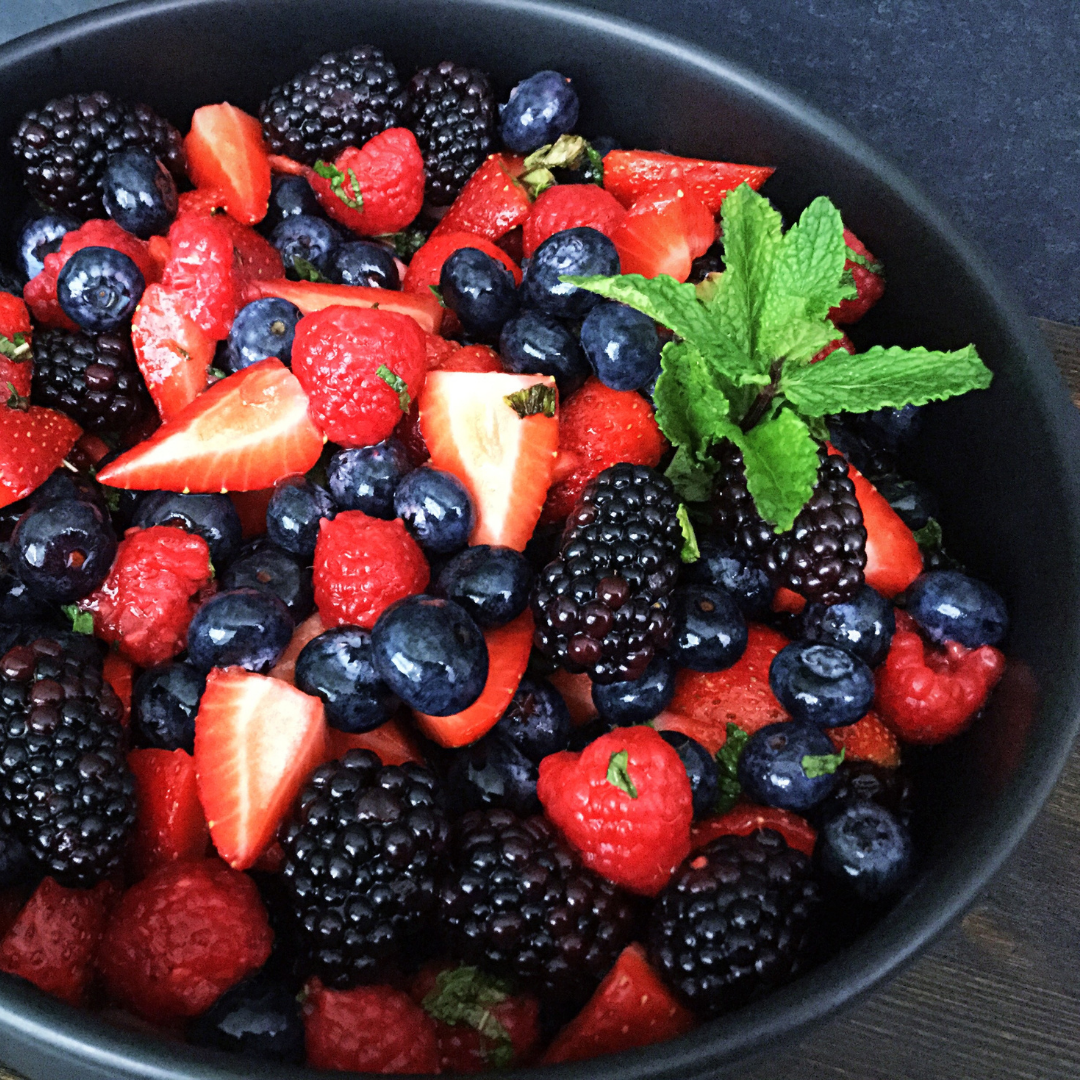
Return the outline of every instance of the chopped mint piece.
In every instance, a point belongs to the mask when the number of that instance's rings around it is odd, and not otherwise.
[[[804,755],[800,762],[807,778],[812,779],[827,775],[834,774],[839,766],[844,761],[846,754],[846,747],[837,754],[813,755]]]
[[[411,397],[406,383],[400,376],[385,365],[380,365],[377,369],[376,374],[381,379],[398,395],[399,405],[403,413],[408,412],[411,404]]]
[[[351,209],[359,211],[363,209],[363,199],[359,183],[355,171],[351,168],[347,169],[348,176],[331,163],[319,160],[313,166],[315,174],[330,181],[331,190],[342,203]],[[351,190],[346,189],[347,181]]]
[[[393,249],[396,256],[404,261],[408,261],[426,242],[429,235],[419,228],[411,227],[396,233],[378,235],[375,239],[388,243]]]
[[[92,612],[80,610],[75,604],[63,606],[61,610],[71,620],[73,632],[91,636],[94,631],[94,622]]]
[[[676,516],[682,532],[684,542],[681,552],[681,561],[685,563],[694,563],[700,558],[700,552],[694,528],[685,504],[680,503]]]
[[[880,262],[871,260],[862,254],[855,252],[852,248],[846,247],[846,259],[866,269],[872,273],[882,275],[884,268]]]
[[[591,182],[603,187],[604,166],[603,163],[603,157],[590,143],[586,142],[585,147],[585,153],[587,161],[587,166],[591,176]]]
[[[621,790],[633,799],[638,797],[637,789],[628,773],[628,751],[624,750],[612,754],[610,758],[606,776],[607,782]]]
[[[735,805],[742,791],[737,775],[739,760],[749,738],[748,734],[736,724],[728,722],[726,726],[726,739],[724,744],[716,754],[718,777],[718,796],[715,810],[717,814],[724,814]]]
[[[533,169],[542,168],[550,169],[561,168],[573,169],[579,166],[586,154],[587,141],[581,136],[564,134],[558,137],[555,143],[542,146],[528,155],[524,160],[524,171],[527,173]]]
[[[212,380],[220,380],[227,377],[227,373],[219,368],[211,366],[207,370],[208,377]]]
[[[924,551],[940,551],[943,545],[943,534],[939,522],[931,517],[922,528],[914,531],[913,535],[920,549]]]
[[[504,401],[523,419],[529,416],[540,414],[554,418],[556,406],[556,395],[554,387],[544,383],[537,383],[528,387],[505,396]]]
[[[330,279],[326,277],[308,260],[298,255],[293,255],[293,265],[296,272],[300,279],[312,282],[329,282]]]
[[[0,334],[0,356],[16,361],[22,361],[30,358],[30,345],[23,333],[16,333],[12,339]]]
[[[429,285],[428,287],[430,291],[438,301],[441,307],[446,308],[446,304],[443,297],[441,287],[434,285]]]
[[[510,994],[508,985],[474,967],[463,966],[440,972],[436,977],[436,987],[425,996],[421,1003],[423,1009],[434,1019],[452,1026],[466,1026],[480,1033],[492,1045],[483,1047],[482,1051],[488,1063],[496,1067],[506,1067],[513,1063],[514,1051],[512,1040],[506,1028],[490,1010],[507,1000]]]
[[[102,485],[101,489],[103,498],[107,506],[111,512],[118,512],[120,508],[120,491],[116,488],[110,487],[106,485]]]

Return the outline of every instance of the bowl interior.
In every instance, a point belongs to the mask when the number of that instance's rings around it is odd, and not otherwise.
[[[850,226],[888,267],[886,299],[853,331],[857,342],[955,348],[972,341],[995,374],[992,389],[931,410],[924,438],[907,465],[938,492],[948,549],[1003,592],[1012,616],[1008,673],[985,717],[964,737],[915,761],[923,862],[915,884],[884,920],[851,947],[792,985],[675,1043],[559,1069],[568,1078],[707,1076],[819,1018],[898,968],[966,905],[1019,839],[1048,794],[1076,733],[1080,688],[1075,659],[1080,652],[1080,496],[1073,462],[1080,460],[1080,429],[1060,378],[1030,322],[974,253],[907,182],[851,135],[752,75],[671,39],[578,9],[507,0],[169,0],[121,5],[0,48],[0,134],[8,136],[25,110],[61,93],[101,88],[151,104],[183,129],[197,105],[226,99],[254,113],[267,90],[324,52],[367,41],[382,46],[404,73],[447,57],[491,71],[504,94],[522,75],[553,67],[575,78],[583,106],[579,131],[612,134],[625,145],[777,166],[764,190],[790,219],[816,195],[829,194]],[[246,1064],[107,1025],[4,978],[0,979],[0,1050],[7,1062],[34,1077],[240,1078],[251,1074]],[[8,155],[0,166],[0,221],[12,223],[25,202]],[[318,1074],[266,1065],[258,1075],[283,1078]]]

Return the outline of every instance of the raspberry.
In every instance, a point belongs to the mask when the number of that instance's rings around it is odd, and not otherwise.
[[[310,398],[311,416],[330,440],[344,447],[371,445],[387,438],[410,405],[384,377],[405,383],[410,400],[417,399],[427,369],[424,331],[408,316],[379,309],[333,306],[303,317],[296,328],[292,352],[292,369]]]
[[[346,624],[370,629],[384,609],[403,597],[423,592],[429,581],[430,571],[422,552],[399,519],[387,521],[370,517],[360,511],[346,511],[329,520],[322,519],[314,557],[314,585],[315,599],[322,622],[328,628]]]
[[[105,582],[93,593],[80,602],[80,607],[93,613],[95,635],[109,643],[117,643],[121,652],[136,664],[146,667],[169,660],[185,648],[187,628],[198,606],[193,598],[213,580],[208,544],[201,537],[170,526],[153,526],[146,529],[130,529],[119,545],[115,561]]]
[[[615,228],[626,215],[626,210],[612,194],[595,184],[558,184],[545,191],[537,198],[523,227],[522,238],[524,256],[530,257],[542,242],[556,233],[570,228],[586,226],[597,230],[610,238]]]
[[[502,263],[514,274],[516,284],[521,282],[521,270],[508,254],[488,239],[466,232],[448,232],[429,239],[412,257],[402,283],[403,291],[427,295],[430,288],[439,286],[442,265],[455,251],[465,248],[472,248],[479,250]]]
[[[236,276],[233,240],[229,227],[210,215],[185,214],[176,218],[169,230],[168,241],[171,246],[171,254],[162,274],[162,286],[182,297],[186,314],[215,342],[226,338],[240,303]]]
[[[844,229],[844,240],[850,251],[843,268],[852,275],[857,291],[856,298],[842,300],[839,305],[828,312],[829,317],[837,326],[854,324],[884,295],[885,281],[882,266],[850,229]],[[850,252],[857,256],[852,259]]]
[[[98,966],[108,992],[118,1002],[152,1022],[201,1014],[227,989],[264,964],[269,957],[273,935],[255,884],[245,875],[214,859],[174,863],[157,869],[125,893],[111,913],[98,955]]]

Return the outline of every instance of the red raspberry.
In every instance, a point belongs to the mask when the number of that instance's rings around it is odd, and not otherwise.
[[[885,290],[885,280],[882,266],[850,229],[844,229],[844,239],[847,246],[857,256],[846,260],[844,269],[851,272],[857,291],[856,298],[842,300],[839,305],[828,312],[829,317],[836,326],[853,324],[863,317],[870,308],[879,301]]]
[[[479,250],[500,262],[513,273],[516,283],[520,284],[522,277],[520,269],[507,253],[486,238],[467,232],[458,231],[445,233],[431,238],[413,255],[402,283],[403,291],[422,294],[428,294],[430,288],[439,286],[441,270],[444,263],[455,251],[465,248],[473,248]]]
[[[321,522],[314,558],[314,593],[321,620],[328,629],[341,625],[354,625],[370,629],[385,608],[403,597],[423,592],[429,581],[430,571],[423,554],[400,520],[387,521],[370,517],[360,511],[348,511]]]
[[[0,398],[6,400],[9,395],[8,383],[19,397],[28,397],[30,393],[32,370],[29,345],[32,329],[28,310],[23,300],[8,292],[0,292]],[[4,355],[8,352],[16,353],[16,356]]]
[[[571,228],[583,226],[592,227],[610,238],[614,229],[626,215],[626,210],[611,193],[594,184],[573,184],[552,186],[537,198],[523,227],[522,238],[524,256],[530,257],[541,243],[555,233]]]
[[[812,856],[817,836],[816,830],[804,818],[786,810],[746,803],[737,806],[720,816],[706,818],[694,824],[691,831],[691,850],[698,850],[719,836],[728,835],[747,836],[759,829],[772,829],[780,833],[790,847]]]
[[[249,877],[215,859],[171,863],[156,870],[125,893],[111,913],[98,955],[98,966],[111,997],[150,1021],[197,1015],[205,1010],[226,990],[266,962],[270,954],[273,935],[257,889]]]
[[[316,979],[309,984],[303,1011],[308,1065],[317,1068],[368,1073],[434,1074],[439,1072],[439,1053],[434,1022],[408,995],[389,986],[363,986],[347,991],[325,989]]]
[[[619,728],[597,739],[580,753],[564,751],[546,757],[540,762],[537,794],[547,816],[563,833],[588,867],[626,889],[646,895],[656,895],[666,884],[673,871],[689,853],[692,798],[687,772],[674,748],[649,726]]]
[[[199,214],[187,214],[176,218],[169,230],[168,238],[172,252],[162,275],[162,285],[183,298],[185,311],[201,330],[216,342],[226,338],[240,303],[233,240],[229,227],[222,223],[224,218]]]
[[[427,368],[424,331],[408,316],[379,309],[335,305],[303,317],[296,328],[292,354],[292,370],[309,396],[311,416],[330,440],[344,447],[371,445],[387,438],[409,406],[386,379],[404,382],[410,399],[414,402],[421,390]]]
[[[959,733],[983,705],[1004,671],[1005,659],[999,649],[986,645],[970,651],[955,641],[946,641],[942,652],[929,649],[918,634],[899,630],[894,635],[887,659],[877,670],[876,704],[884,720],[903,742],[934,745]]]
[[[171,526],[154,526],[146,529],[130,529],[118,547],[117,555],[106,581],[93,593],[80,602],[80,607],[93,613],[95,635],[106,642],[117,643],[121,653],[140,666],[147,667],[169,660],[185,648],[187,628],[198,606],[193,598],[213,581],[208,545],[202,538]]]

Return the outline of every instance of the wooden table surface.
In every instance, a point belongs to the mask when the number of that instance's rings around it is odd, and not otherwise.
[[[907,1080],[1076,1080],[1080,1075],[1080,750],[1078,746],[1034,827],[973,908],[913,965],[893,981],[792,1047],[765,1056],[724,1080]],[[1080,407],[1080,328],[1037,320],[1069,383],[1075,401]],[[22,1079],[0,1065],[0,1080]]]

